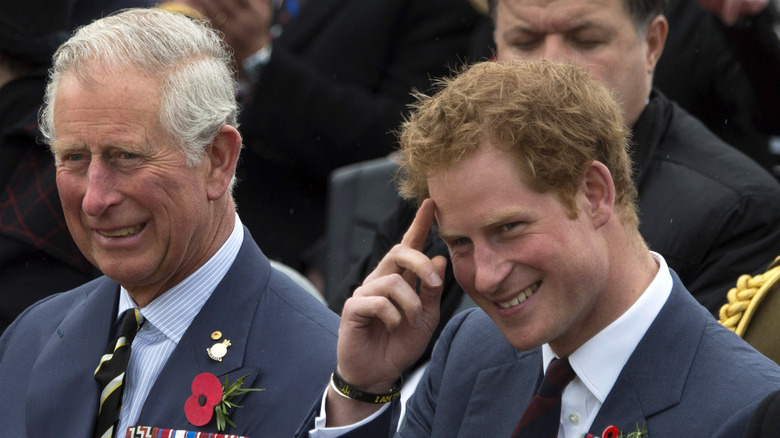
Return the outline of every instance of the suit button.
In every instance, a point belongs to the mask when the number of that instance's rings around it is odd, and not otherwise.
[[[568,416],[568,418],[569,422],[573,425],[577,425],[579,422],[579,416],[575,413],[573,413]]]

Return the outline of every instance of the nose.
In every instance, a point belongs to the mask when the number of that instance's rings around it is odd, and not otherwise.
[[[121,197],[119,193],[116,189],[116,176],[108,164],[99,159],[93,159],[90,163],[87,172],[87,188],[82,203],[82,208],[85,213],[90,216],[99,216],[105,212],[111,206],[119,203]]]
[[[573,61],[573,55],[567,46],[562,36],[556,35],[549,35],[545,38],[543,47],[541,51],[541,58],[556,62]]]
[[[488,295],[496,292],[512,270],[511,263],[506,262],[498,253],[488,246],[477,247],[475,244],[474,252],[475,271],[474,286],[477,292]]]

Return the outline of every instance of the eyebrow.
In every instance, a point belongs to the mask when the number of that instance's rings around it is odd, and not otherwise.
[[[490,228],[496,225],[510,221],[514,221],[513,218],[524,212],[515,209],[506,209],[495,214],[489,217],[480,224],[479,228]],[[450,232],[444,230],[439,226],[437,226],[439,235],[442,239],[450,239],[455,237],[459,237],[464,233]],[[523,219],[518,221],[524,221]]]
[[[605,26],[591,20],[586,20],[560,31],[556,27],[556,33],[575,33],[590,28],[602,28]],[[529,24],[525,23],[520,23],[512,25],[502,35],[510,35],[514,33],[546,34],[550,32],[544,31],[540,31],[536,29]]]
[[[496,214],[487,218],[487,220],[483,223],[482,227],[489,227],[497,225],[508,221],[513,220],[512,218],[523,212],[516,210],[518,209],[507,209],[500,211]]]
[[[60,141],[55,140],[49,148],[54,152],[55,155],[69,152],[83,150],[84,146],[79,144],[69,143],[64,143]]]

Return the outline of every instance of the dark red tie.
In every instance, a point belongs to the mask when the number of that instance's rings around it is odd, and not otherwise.
[[[512,438],[557,438],[561,413],[561,398],[563,390],[573,379],[576,375],[567,358],[560,359],[554,358],[549,365],[542,381],[540,388],[529,403],[512,434]]]

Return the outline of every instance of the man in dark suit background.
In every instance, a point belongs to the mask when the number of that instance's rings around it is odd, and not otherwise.
[[[669,98],[689,112],[720,138],[752,158],[776,177],[780,177],[777,151],[770,151],[768,137],[778,134],[780,129],[779,87],[774,86],[777,73],[780,69],[780,36],[774,30],[780,20],[776,2],[768,0],[670,0],[665,14],[669,27],[663,53],[656,66],[652,83]],[[479,36],[482,56],[490,57],[496,52],[491,22],[486,32]],[[488,0],[476,0],[487,13],[489,8]],[[493,9],[497,1],[490,0]]]
[[[321,396],[304,430],[317,426],[310,436],[318,436],[327,427],[347,426],[345,436],[392,436],[397,382],[398,377],[424,349],[438,322],[445,257],[428,258],[421,251],[432,222],[449,249],[456,280],[480,308],[461,312],[450,321],[435,347],[430,365],[410,400],[399,437],[512,436],[525,409],[542,383],[542,374],[556,358],[567,359],[575,373],[549,417],[554,437],[599,436],[611,425],[627,434],[643,428],[649,436],[716,436],[726,421],[745,426],[751,413],[741,410],[780,386],[780,368],[712,318],[708,311],[694,300],[660,254],[650,251],[638,229],[637,192],[632,182],[624,118],[611,93],[577,66],[541,61],[494,61],[477,65],[447,82],[435,96],[422,98],[401,132],[401,195],[423,201],[409,230],[344,305],[339,333],[338,366],[324,400]],[[370,422],[356,424],[374,414]]]
[[[235,426],[228,433],[250,436],[290,436],[333,367],[337,317],[270,264],[239,220],[231,193],[241,145],[231,58],[219,36],[204,24],[179,14],[153,9],[137,9],[99,20],[79,30],[55,55],[40,128],[55,155],[57,184],[67,224],[80,250],[105,276],[67,292],[49,297],[26,310],[0,337],[0,428],[4,435],[83,437],[92,435],[100,401],[100,388],[93,375],[110,340],[115,337],[118,318],[128,309],[139,309],[145,320],[132,342],[115,436],[124,436],[127,425],[217,432],[215,418],[202,425],[185,412],[184,405],[193,394],[193,380],[203,372],[232,383],[244,376],[243,387],[262,389],[231,400],[244,408],[226,411]]]

